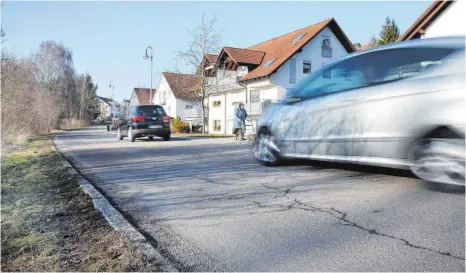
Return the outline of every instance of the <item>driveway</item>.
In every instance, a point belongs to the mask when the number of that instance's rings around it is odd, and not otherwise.
[[[315,166],[305,165],[269,168],[258,165],[251,157],[249,145],[227,138],[206,139],[175,138],[168,142],[160,140],[117,141],[115,132],[106,132],[104,127],[92,127],[57,136],[55,143],[60,150],[72,157],[81,170],[92,177],[94,181],[121,210],[148,235],[155,238],[166,255],[185,270],[205,271],[218,270],[241,271],[465,271],[465,191],[434,189],[427,184],[402,173],[380,170],[365,173],[359,169],[328,165]]]

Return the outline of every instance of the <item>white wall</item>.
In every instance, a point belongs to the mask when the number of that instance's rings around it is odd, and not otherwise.
[[[302,52],[293,55],[292,58],[296,59],[296,83],[299,83],[304,77],[308,75],[303,73],[303,61],[311,61],[311,73],[321,68],[323,64],[348,54],[346,50],[331,30],[330,28],[326,27],[318,34],[306,45],[302,48]],[[271,75],[270,79],[272,83],[280,86],[285,89],[292,88],[295,84],[290,83],[290,60],[286,61],[276,73]],[[321,47],[323,39],[323,35],[330,37],[332,52],[332,58],[326,58],[322,57],[322,49]],[[283,88],[279,93],[284,93]]]
[[[182,120],[186,120],[187,117],[190,117],[195,113],[196,109],[201,109],[200,103],[196,101],[192,100],[178,99],[176,101],[176,114],[177,118],[179,116]],[[192,105],[194,109],[186,109],[187,104],[188,105]]]
[[[156,92],[153,98],[154,104],[158,104],[163,106],[167,114],[175,118],[180,117],[183,121],[192,113],[187,113],[190,111],[185,109],[185,105],[193,105],[198,108],[200,107],[199,102],[192,100],[177,99],[174,95],[165,77],[162,75],[157,86]],[[166,100],[166,104],[162,105],[162,101],[163,99],[163,95],[161,100],[160,94],[161,94],[165,94]]]
[[[165,77],[162,75],[157,86],[155,94],[153,98],[154,105],[155,104],[162,105],[168,115],[174,117],[175,119],[178,115],[177,110],[177,101],[172,92],[170,87],[167,82]],[[163,100],[163,95],[161,100],[160,94],[164,94],[165,94],[166,100],[165,99],[166,103],[165,105],[162,104]]]
[[[223,134],[229,130],[225,131],[225,107],[226,103],[224,94],[219,94],[217,95],[213,95],[209,97],[209,112],[208,129],[209,133],[216,134]],[[213,130],[214,120],[220,120],[222,124],[221,126],[221,130],[219,131],[215,131]],[[213,107],[214,100],[215,101],[221,101],[221,106],[219,107]]]
[[[453,2],[426,30],[426,32],[423,38],[440,37],[446,36],[465,35],[466,33],[466,0]]]

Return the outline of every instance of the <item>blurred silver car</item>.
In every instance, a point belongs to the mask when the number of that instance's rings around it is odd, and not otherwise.
[[[421,39],[388,45],[354,53],[333,62],[310,75],[288,92],[285,100],[269,108],[257,122],[258,132],[253,150],[254,157],[264,165],[275,166],[288,157],[410,169],[417,177],[430,181],[460,185],[465,184],[465,129],[466,107],[465,64],[465,37],[450,37],[448,38]]]

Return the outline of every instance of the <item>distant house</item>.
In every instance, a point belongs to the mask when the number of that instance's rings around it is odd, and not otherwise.
[[[120,109],[119,111],[120,105],[116,102],[109,98],[98,96],[97,96],[99,103],[99,107],[100,117],[103,119],[107,119],[120,116]]]
[[[133,106],[134,105],[143,105],[150,104],[150,89],[148,88],[134,88],[130,99],[129,107]],[[155,94],[156,90],[157,89],[152,89],[152,93]]]
[[[219,134],[231,133],[233,122],[234,107],[241,102],[245,104],[250,117],[254,122],[265,110],[269,104],[283,98],[287,92],[307,75],[322,67],[326,63],[355,51],[353,45],[335,20],[331,18],[304,28],[288,33],[246,48],[223,47],[218,55],[205,55],[205,69],[218,85],[218,92],[210,96],[208,101],[209,117],[208,124],[209,132]]]
[[[186,74],[163,72],[160,78],[154,98],[152,103],[162,105],[169,116],[175,117],[179,117],[183,120],[199,123],[202,121],[202,117],[200,103],[195,98],[195,94],[198,90],[200,85],[200,80],[197,76]]]
[[[122,117],[126,117],[126,116],[128,113],[130,102],[130,100],[126,100],[124,99],[121,104],[120,107],[120,112]]]
[[[462,35],[466,35],[466,18],[465,14],[466,10],[466,1],[433,1],[432,3],[399,38],[399,41],[409,40],[419,38],[426,38],[450,36]]]

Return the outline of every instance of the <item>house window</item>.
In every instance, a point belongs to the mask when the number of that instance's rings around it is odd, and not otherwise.
[[[296,59],[292,58],[290,60],[290,75],[289,82],[292,83],[296,83]]]
[[[251,103],[256,103],[260,102],[260,91],[258,90],[251,90],[250,93],[250,99]]]
[[[309,61],[303,61],[303,72],[304,74],[308,74],[311,73],[311,62]]]
[[[220,131],[221,129],[221,120],[213,120],[213,130],[216,131]]]
[[[329,36],[325,36],[324,34],[322,44],[322,57],[327,58],[332,58],[332,50],[330,41],[331,41]]]
[[[195,107],[192,105],[185,105],[185,109],[192,109]]]
[[[216,107],[214,108],[219,107],[221,106],[221,101],[213,101],[213,107]]]

